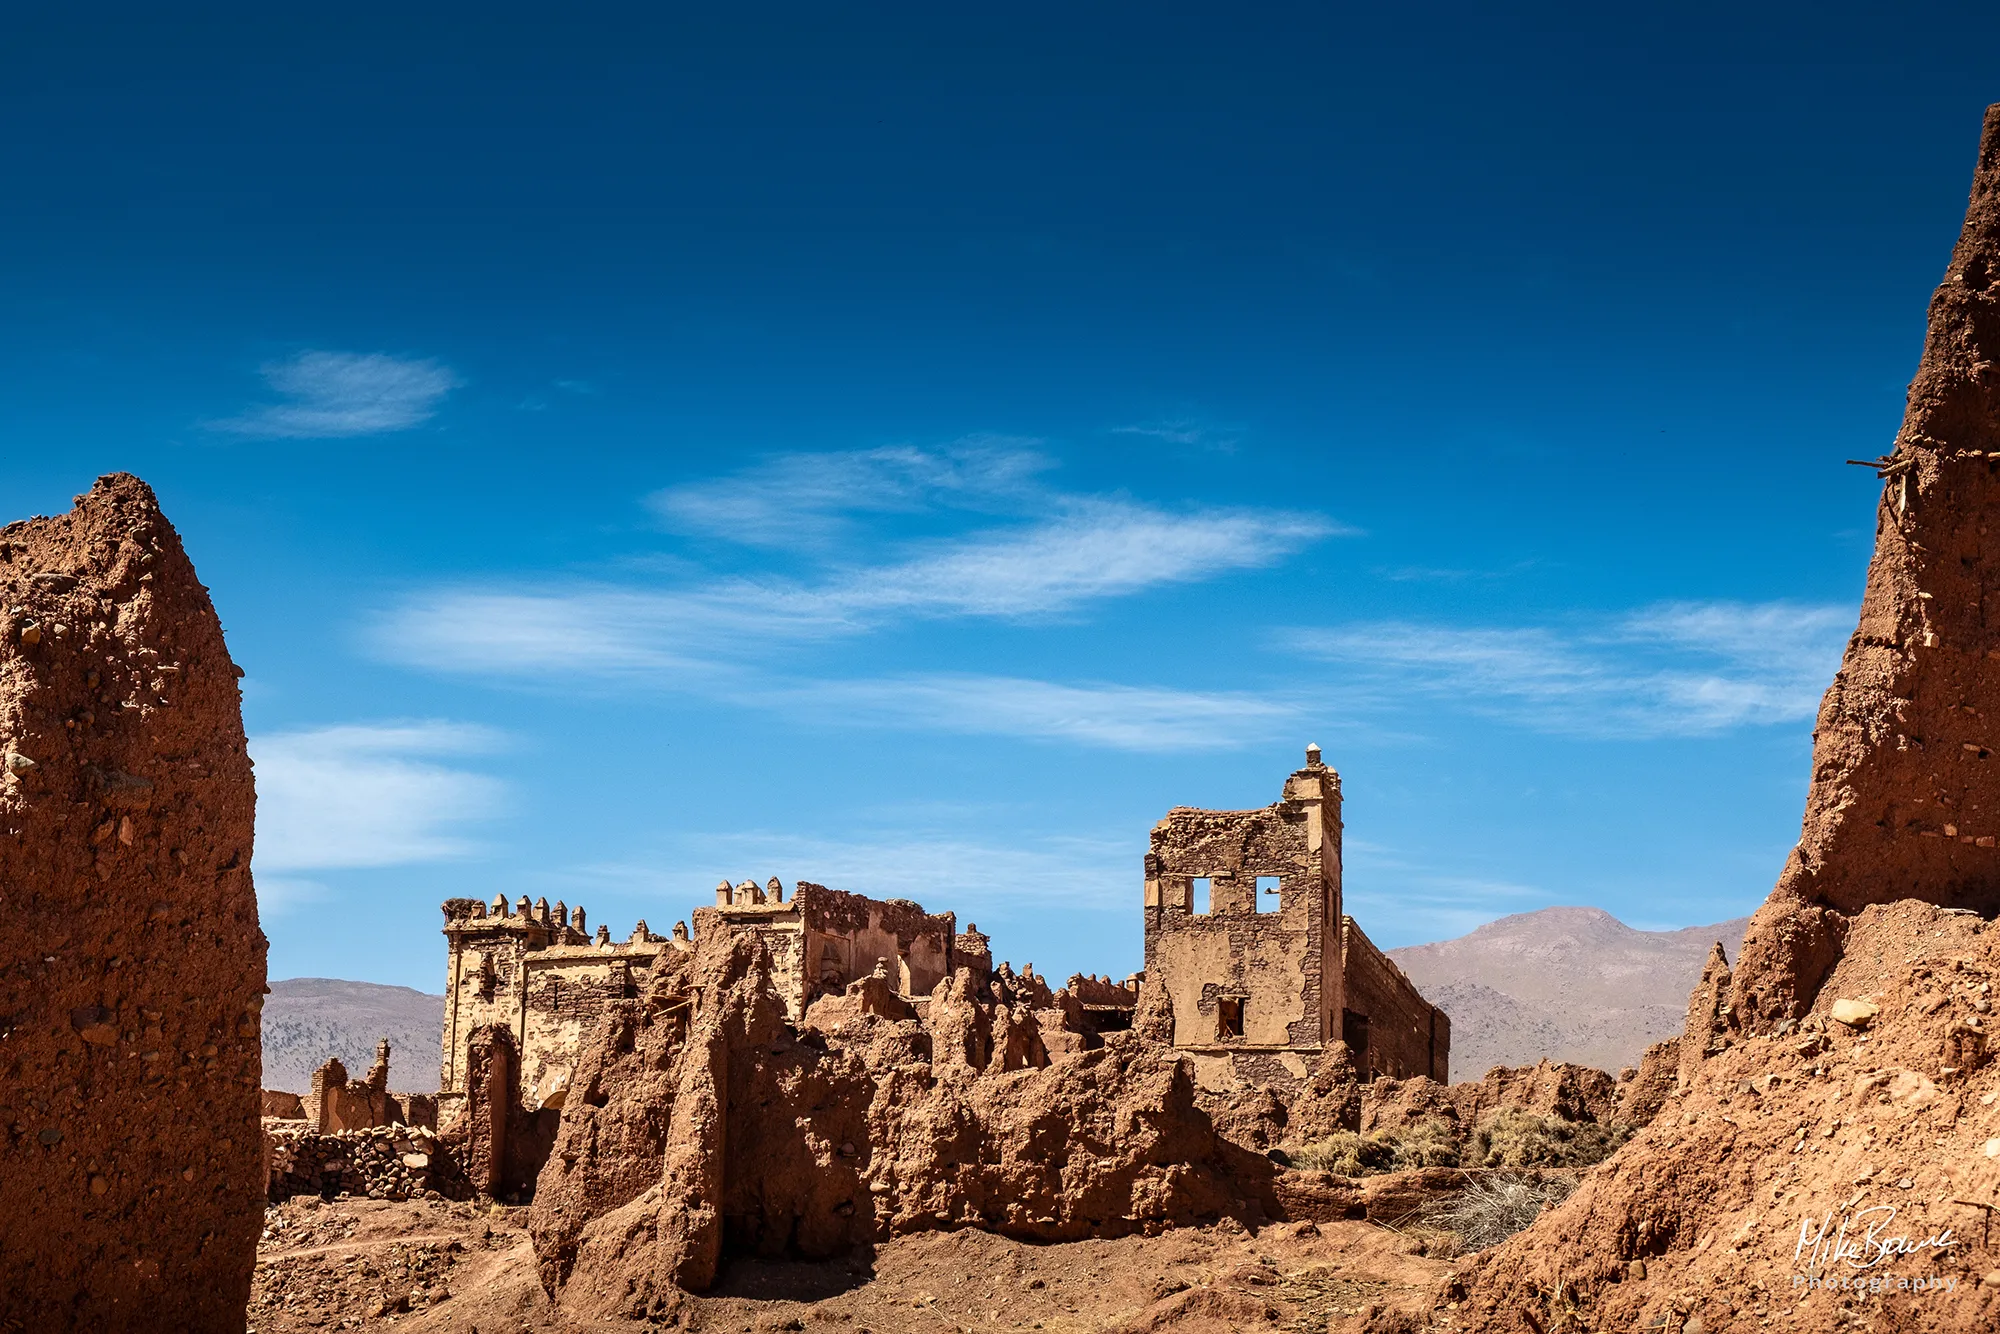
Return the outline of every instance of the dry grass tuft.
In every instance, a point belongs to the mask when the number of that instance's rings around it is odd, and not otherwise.
[[[1462,1192],[1425,1210],[1421,1222],[1426,1228],[1442,1228],[1454,1234],[1465,1251],[1479,1251],[1500,1243],[1532,1224],[1544,1208],[1560,1203],[1576,1188],[1574,1178],[1506,1172],[1472,1180]]]

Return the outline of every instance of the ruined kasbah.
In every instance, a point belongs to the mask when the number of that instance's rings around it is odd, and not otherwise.
[[[1366,1081],[1381,1076],[1448,1082],[1450,1023],[1342,911],[1341,780],[1314,745],[1272,805],[1239,812],[1176,807],[1153,829],[1143,868],[1144,970],[1123,979],[1077,974],[1055,988],[1030,965],[995,964],[988,936],[906,899],[879,900],[806,881],[719,882],[714,899],[661,936],[642,919],[623,940],[562,902],[453,899],[444,902],[445,1001],[439,1087],[434,1094],[391,1094],[386,1039],[367,1080],[352,1081],[337,1060],[316,1072],[308,1096],[265,1095],[275,1144],[274,1193],[349,1185],[392,1197],[426,1190],[437,1170],[437,1131],[472,1171],[467,1187],[498,1199],[528,1198],[557,1140],[590,1043],[609,1024],[621,1027],[669,969],[690,967],[704,943],[721,955],[743,941],[794,1031],[839,1033],[848,1012],[902,1020],[935,1045],[943,1035],[933,1012],[973,1015],[972,1032],[962,1035],[964,1068],[1005,1074],[1104,1048],[1106,1035],[1140,1029],[1186,1056],[1199,1089],[1211,1095],[1266,1088],[1294,1093],[1325,1067]],[[399,1126],[382,1164],[391,1181],[330,1179],[323,1162],[354,1156],[313,1150],[311,1136]]]

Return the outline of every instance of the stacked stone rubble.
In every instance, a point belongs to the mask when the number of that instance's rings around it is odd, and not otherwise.
[[[275,1203],[303,1194],[331,1198],[344,1194],[383,1200],[406,1200],[434,1191],[455,1198],[464,1196],[463,1180],[432,1129],[399,1125],[324,1134],[303,1123],[266,1123],[269,1161],[267,1199]]]

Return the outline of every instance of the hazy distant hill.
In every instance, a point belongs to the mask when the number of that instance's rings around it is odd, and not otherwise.
[[[330,1057],[338,1056],[354,1078],[364,1077],[373,1061],[377,1041],[386,1036],[391,1044],[390,1085],[399,1092],[430,1092],[438,1086],[444,998],[408,988],[320,978],[273,980],[263,1014],[264,1088],[307,1093],[312,1072]]]
[[[1712,945],[1719,940],[1734,962],[1748,918],[1669,932],[1639,931],[1597,908],[1557,907],[1505,917],[1453,940],[1387,951],[1430,1000],[1452,1017],[1451,1077],[1477,1080],[1492,1066],[1531,1064],[1545,1056],[1616,1071],[1623,1065],[1635,1064],[1647,1045],[1682,1030],[1688,998]]]

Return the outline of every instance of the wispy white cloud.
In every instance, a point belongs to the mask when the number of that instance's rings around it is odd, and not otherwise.
[[[281,439],[343,438],[410,429],[430,419],[447,394],[462,383],[449,368],[434,360],[401,358],[388,355],[311,350],[287,360],[265,364],[261,372],[271,388],[290,401],[255,407],[237,417],[211,423],[215,428],[246,436]]]
[[[292,916],[312,904],[325,901],[333,897],[330,889],[322,882],[294,877],[259,874],[254,881],[260,915],[265,918]]]
[[[645,685],[753,707],[935,730],[1053,739],[1139,751],[1236,746],[1268,737],[1299,710],[1295,702],[1241,694],[949,673],[809,681],[786,671],[782,650],[914,621],[959,618],[1028,620],[1070,616],[1095,603],[1277,563],[1316,541],[1353,531],[1316,513],[1273,509],[1159,506],[1125,498],[1060,493],[1033,480],[1050,463],[1018,443],[983,439],[933,451],[899,448],[775,459],[735,476],[657,492],[648,502],[674,524],[764,545],[792,532],[823,533],[858,514],[995,504],[978,526],[954,536],[905,542],[871,561],[820,559],[811,575],[722,576],[681,570],[657,584],[568,581],[536,585],[439,587],[416,593],[385,612],[368,631],[372,649],[383,658],[435,671],[507,679],[568,691]],[[1032,517],[1008,517],[1000,499],[1027,508]]]
[[[1158,440],[1164,443],[1185,446],[1198,446],[1226,452],[1233,449],[1242,433],[1241,427],[1223,426],[1182,418],[1174,418],[1145,423],[1126,425],[1112,428],[1110,433]]]
[[[487,730],[435,721],[381,725],[348,725],[258,735],[251,740],[258,792],[255,869],[281,876],[272,886],[280,897],[310,895],[314,882],[285,878],[285,873],[438,861],[464,856],[477,849],[463,834],[464,825],[494,816],[504,801],[504,786],[492,777],[439,762],[440,758],[490,751],[499,741]]]
[[[835,568],[816,580],[714,579],[667,591],[596,584],[517,589],[445,588],[418,594],[384,615],[370,634],[375,651],[390,659],[437,670],[510,677],[615,677],[710,672],[781,643],[860,633],[897,619],[951,617],[1027,618],[1067,613],[1090,602],[1274,563],[1310,543],[1345,529],[1317,515],[1282,511],[1204,510],[1178,512],[1122,501],[1086,501],[1044,522],[923,545],[881,565]]]
[[[1352,668],[1357,678],[1400,690],[1450,698],[1471,709],[1545,732],[1635,738],[1710,734],[1740,726],[1792,722],[1812,717],[1839,658],[1852,612],[1840,608],[1789,603],[1673,602],[1591,624],[1562,627],[1464,628],[1391,621],[1287,632],[1281,640],[1296,651]]]
[[[1123,751],[1152,752],[1222,749],[1254,744],[1280,734],[1302,714],[1295,702],[1240,692],[1201,692],[1107,684],[1074,685],[1031,679],[974,675],[936,674],[867,680],[827,681],[759,690],[745,700],[862,725],[887,723],[926,730],[1065,741]]]
[[[892,446],[864,450],[777,455],[737,474],[683,483],[654,492],[646,503],[670,528],[752,546],[815,546],[853,528],[856,514],[915,513],[933,506],[979,508],[1023,496],[1033,477],[1054,465],[1029,442],[1001,437],[974,437],[940,449]]]
[[[1055,519],[1023,529],[984,533],[938,546],[904,562],[856,572],[836,580],[815,595],[855,611],[906,611],[947,614],[1025,616],[1064,611],[1084,601],[1125,595],[1158,585],[1192,582],[1229,571],[1267,566],[1326,536],[1351,531],[1315,514],[1267,510],[1209,509],[1180,512],[1122,501],[1077,500]]]

